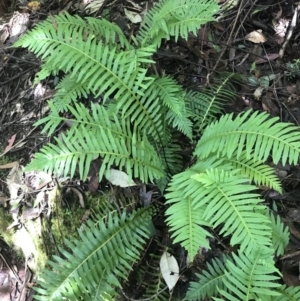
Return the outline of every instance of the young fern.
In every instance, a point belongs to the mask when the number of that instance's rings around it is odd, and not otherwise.
[[[160,78],[148,74],[148,64],[153,63],[152,56],[164,38],[187,38],[189,32],[196,33],[200,26],[213,19],[219,8],[215,0],[162,0],[147,13],[138,35],[132,38],[134,45],[129,42],[119,27],[105,20],[75,17],[65,14],[49,18],[16,42],[15,46],[26,47],[42,58],[44,64],[38,78],[62,71],[65,75],[57,86],[57,94],[49,104],[52,113],[35,124],[44,126],[43,132],[52,135],[63,122],[70,127],[55,144],[51,143],[41,148],[26,170],[39,169],[57,175],[74,176],[77,171],[81,180],[86,180],[92,160],[100,157],[102,164],[99,170],[99,180],[115,166],[145,183],[156,182],[163,190],[171,177],[166,196],[167,201],[166,220],[174,242],[179,242],[187,251],[192,261],[201,246],[209,247],[210,228],[220,228],[220,234],[230,237],[230,244],[239,248],[236,254],[221,259],[216,258],[200,278],[200,282],[191,284],[185,300],[193,300],[216,296],[233,300],[270,300],[289,295],[298,296],[299,290],[280,287],[276,282],[278,272],[272,259],[274,255],[282,254],[288,241],[288,232],[281,222],[270,213],[257,192],[257,186],[263,185],[281,192],[280,181],[265,162],[271,158],[276,164],[280,161],[298,164],[300,151],[299,130],[296,126],[279,122],[277,118],[271,118],[268,114],[248,111],[237,116],[224,115],[218,120],[224,102],[234,96],[229,82],[236,77],[227,73],[223,79],[202,92],[187,92],[167,75]],[[86,230],[80,233],[82,240],[66,241],[70,251],[62,251],[64,259],[57,257],[50,263],[56,272],[45,270],[37,288],[37,300],[61,300],[66,297],[72,300],[114,300],[118,294],[117,287],[121,287],[121,279],[127,279],[127,273],[139,258],[141,249],[151,233],[151,214],[146,207],[129,214],[123,213],[120,218],[115,212],[109,214],[106,223],[99,214],[96,225],[90,221]],[[184,171],[181,146],[176,137],[184,137],[190,142],[198,142],[194,152],[196,163]],[[92,95],[100,99],[100,103],[91,104],[89,108],[79,102],[81,98]],[[60,112],[67,112],[68,117],[62,116]]]

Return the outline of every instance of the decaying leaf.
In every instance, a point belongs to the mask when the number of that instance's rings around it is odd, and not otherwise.
[[[160,263],[160,269],[163,277],[170,291],[173,289],[179,278],[179,267],[177,262],[174,256],[173,256],[167,252],[164,252],[161,258]]]
[[[114,185],[119,186],[125,188],[125,187],[136,186],[136,184],[125,172],[114,169],[110,169],[110,171],[105,174],[107,175],[105,175],[108,181],[112,183]]]
[[[253,31],[247,35],[246,35],[245,39],[254,43],[263,43],[267,41],[267,40],[262,33],[262,30],[255,30],[257,31]]]
[[[131,22],[135,24],[136,23],[138,23],[142,22],[142,17],[137,13],[133,11],[127,10],[125,7],[124,10],[126,16]]]

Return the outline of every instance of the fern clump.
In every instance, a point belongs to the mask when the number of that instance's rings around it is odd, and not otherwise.
[[[200,281],[191,283],[185,300],[198,300],[208,297],[217,300],[273,300],[290,295],[298,296],[299,290],[278,285],[280,275],[272,257],[282,255],[288,241],[288,231],[281,221],[271,213],[258,194],[257,186],[264,185],[281,193],[281,183],[267,161],[298,164],[300,151],[299,128],[290,124],[279,122],[278,118],[271,118],[268,114],[248,111],[239,115],[223,114],[222,104],[234,95],[230,82],[236,75],[226,74],[210,88],[200,92],[185,91],[175,80],[168,76],[157,77],[148,73],[149,64],[153,64],[152,56],[160,45],[163,38],[187,38],[190,31],[195,34],[201,25],[213,20],[220,7],[215,0],[162,0],[147,13],[138,35],[132,37],[131,44],[118,26],[104,19],[86,18],[64,14],[47,19],[17,41],[14,46],[27,47],[43,60],[42,70],[37,76],[36,82],[60,71],[65,74],[57,86],[56,96],[49,102],[50,115],[38,121],[36,125],[44,125],[43,132],[51,136],[62,123],[70,125],[66,133],[41,149],[26,168],[30,170],[40,169],[58,176],[78,176],[84,181],[87,177],[91,163],[95,158],[100,158],[102,163],[99,169],[99,180],[109,173],[111,167],[122,169],[131,177],[140,179],[144,183],[156,183],[166,198],[166,220],[174,243],[179,243],[187,251],[190,261],[194,259],[200,247],[210,248],[207,238],[211,236],[210,228],[221,229],[220,234],[229,238],[230,244],[238,251],[221,259],[216,258],[207,266],[208,270],[198,275]],[[54,271],[45,270],[40,277],[36,300],[114,300],[134,263],[138,262],[141,251],[149,238],[154,234],[151,218],[155,214],[151,206],[130,212],[98,214],[95,222],[89,222],[84,232],[80,232],[81,240],[65,241],[70,251],[62,250],[63,258],[56,257],[50,263]],[[190,167],[185,170],[180,141],[183,136],[193,149]],[[88,108],[79,101],[90,94],[101,100]],[[156,294],[161,288],[161,276],[145,292]]]

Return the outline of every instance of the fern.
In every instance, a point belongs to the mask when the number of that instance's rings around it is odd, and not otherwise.
[[[62,140],[56,138],[57,145],[51,144],[42,148],[31,163],[31,169],[43,169],[50,173],[54,172],[58,175],[68,176],[69,172],[72,178],[78,165],[80,177],[86,179],[91,162],[99,156],[104,157],[99,173],[100,181],[105,172],[110,169],[111,165],[115,164],[121,168],[124,166],[129,174],[139,178],[144,182],[153,181],[154,178],[158,178],[164,176],[161,162],[155,151],[148,141],[146,136],[140,137],[139,135],[130,133],[129,126],[124,122],[120,122],[115,116],[112,121],[103,106],[96,105],[92,105],[92,117],[89,112],[83,105],[76,104],[74,108],[68,106],[69,111],[73,113],[75,119],[67,120],[74,125],[70,130],[67,135],[62,135]],[[54,119],[52,114],[50,120],[53,125],[47,124],[46,130],[51,127],[49,131],[51,133],[61,121],[68,121],[56,115]]]
[[[231,158],[224,161],[232,164],[232,168],[239,170],[239,174],[244,175],[252,182],[252,181],[258,186],[263,185],[270,188],[282,193],[282,190],[280,181],[276,175],[274,169],[258,160],[255,160],[251,153],[248,158],[245,152],[242,152],[238,159],[236,154],[234,153]]]
[[[176,41],[179,36],[187,39],[189,31],[196,34],[196,30],[200,28],[201,25],[213,20],[214,20],[213,15],[218,12],[219,8],[215,1],[203,0],[192,0],[174,1],[162,0],[148,12],[138,34],[137,39],[141,45],[146,45],[151,44],[159,46],[162,38],[170,39],[171,36],[174,36]]]
[[[206,296],[211,297],[219,294],[231,300],[237,301],[240,300],[246,301],[251,300],[259,300],[260,296],[278,296],[281,294],[275,290],[281,286],[275,282],[279,277],[272,274],[278,272],[272,261],[272,249],[258,249],[253,249],[251,254],[246,255],[240,252],[237,255],[233,254],[233,258],[225,257],[221,260],[217,259],[212,262],[212,265],[208,265],[208,271],[198,275],[199,278],[199,282],[192,282],[186,296],[185,300],[198,300],[203,298]],[[218,298],[213,298],[217,300],[222,300]]]
[[[283,254],[285,249],[288,244],[289,240],[289,233],[288,228],[284,226],[279,217],[275,218],[274,214],[269,211],[269,218],[271,221],[272,235],[272,239],[273,247],[277,256],[279,256]]]
[[[219,289],[226,290],[226,287],[223,282],[223,278],[225,278],[225,267],[224,262],[231,259],[224,257],[221,259],[215,258],[210,265],[210,263],[207,264],[207,270],[203,271],[202,274],[196,274],[199,279],[199,282],[191,282],[189,289],[184,300],[200,300],[206,297],[211,297],[217,294]]]
[[[191,113],[192,118],[194,122],[194,126],[193,130],[201,134],[204,128],[215,120],[222,112],[222,108],[224,103],[231,101],[235,96],[235,89],[233,85],[234,82],[240,82],[239,77],[233,73],[225,74],[221,78],[214,79],[214,84],[204,89],[200,92],[189,91],[186,96],[186,100],[189,106]]]
[[[259,248],[253,250],[251,255],[246,255],[239,252],[238,256],[233,254],[234,261],[226,261],[226,266],[224,282],[225,286],[230,289],[231,293],[220,289],[220,294],[234,301],[242,300],[246,301],[251,300],[258,300],[260,296],[268,295],[269,296],[277,296],[281,295],[274,289],[279,287],[281,285],[275,282],[279,277],[274,275],[277,271],[272,260],[272,249],[263,249]],[[232,295],[233,292],[235,296]]]
[[[287,123],[278,122],[279,118],[277,117],[270,118],[267,113],[261,113],[248,111],[247,113],[241,114],[233,120],[233,115],[223,115],[220,120],[213,123],[208,126],[203,134],[196,147],[195,154],[200,158],[204,158],[214,152],[219,156],[231,158],[235,152],[237,160],[245,149],[247,159],[253,158],[265,162],[271,154],[272,160],[276,165],[280,160],[284,166],[287,162],[290,164],[295,164],[299,161],[300,147],[300,142],[298,142],[299,130],[297,127]]]
[[[35,289],[40,294],[36,296],[36,300],[61,300],[66,297],[74,301],[74,292],[77,296],[84,296],[84,300],[93,300],[93,295],[97,289],[99,295],[106,294],[113,294],[115,286],[120,286],[119,277],[126,279],[126,275],[131,268],[130,264],[136,261],[139,257],[139,253],[142,248],[145,241],[150,236],[149,227],[149,223],[151,223],[151,211],[147,208],[132,213],[131,215],[127,217],[125,211],[120,218],[115,214],[109,214],[106,223],[103,221],[101,216],[97,216],[97,228],[92,221],[89,220],[84,232],[79,232],[81,240],[66,240],[66,244],[71,251],[61,250],[67,261],[57,257],[48,263],[53,267],[54,271],[45,271],[40,277],[39,283],[41,287]],[[105,300],[105,298],[98,298],[97,300]]]
[[[91,162],[100,157],[99,180],[114,166],[145,183],[154,182],[164,191],[166,186],[166,220],[174,243],[180,243],[188,253],[189,258],[193,260],[200,246],[210,247],[207,237],[211,236],[209,228],[219,228],[220,234],[229,237],[231,246],[237,247],[237,252],[220,260],[215,259],[200,278],[201,283],[192,283],[185,300],[193,300],[208,297],[217,300],[224,298],[231,300],[278,300],[279,297],[299,294],[296,289],[281,287],[275,282],[279,279],[272,257],[283,253],[288,240],[288,232],[281,222],[270,213],[257,192],[257,186],[263,186],[282,192],[280,182],[266,162],[298,164],[300,151],[299,128],[290,124],[283,123],[267,114],[249,111],[238,115],[234,118],[232,114],[221,116],[223,104],[234,96],[232,83],[237,77],[233,74],[225,74],[211,86],[201,92],[184,91],[169,75],[159,78],[148,73],[149,64],[153,64],[152,56],[159,46],[163,38],[187,38],[190,32],[195,34],[202,24],[212,20],[219,9],[216,0],[163,0],[153,7],[147,14],[137,36],[133,36],[130,43],[119,27],[105,20],[86,18],[64,14],[47,19],[17,41],[15,46],[27,47],[43,60],[42,70],[36,79],[43,79],[48,75],[60,72],[65,74],[57,87],[57,94],[49,104],[51,111],[50,115],[37,122],[35,126],[44,125],[43,132],[50,136],[64,123],[69,127],[61,137],[43,147],[26,168],[30,170],[39,169],[58,175],[74,177],[77,173],[82,181],[87,178]],[[67,241],[68,250],[61,250],[64,258],[55,257],[50,263],[53,269],[44,271],[40,279],[36,299],[41,300],[115,300],[122,285],[134,263],[138,261],[144,244],[151,234],[151,213],[145,208],[118,216],[111,204],[107,204],[95,222],[89,221],[84,231],[80,232],[81,240]],[[183,138],[189,152],[195,154],[190,167],[184,171],[183,155],[186,150],[179,142]],[[80,99],[90,96],[100,99],[98,104],[81,104]],[[148,294],[155,294],[160,287],[159,281],[153,286],[149,286]]]

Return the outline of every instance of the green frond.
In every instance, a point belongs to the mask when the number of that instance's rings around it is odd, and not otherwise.
[[[285,249],[288,244],[289,240],[289,228],[284,225],[279,216],[278,214],[276,218],[275,216],[269,209],[268,212],[268,216],[271,221],[272,235],[272,241],[276,256],[279,256],[283,254]]]
[[[51,75],[57,75],[59,71],[59,69],[54,69],[52,66],[45,63],[41,65],[41,70],[36,73],[33,84],[34,85],[38,84],[41,81],[47,78]]]
[[[191,282],[188,291],[184,300],[192,301],[201,300],[207,297],[209,298],[218,294],[218,289],[224,290],[228,289],[224,286],[223,280],[225,276],[225,262],[230,259],[225,256],[221,259],[216,258],[211,261],[213,262],[207,264],[207,270],[203,270],[201,274],[195,274],[200,279],[196,282]]]
[[[163,37],[169,39],[173,35],[177,41],[180,35],[186,40],[190,31],[196,35],[196,30],[200,28],[201,25],[214,20],[214,15],[219,11],[219,7],[216,1],[208,0],[175,0],[177,1],[169,0],[163,0],[158,3],[149,11],[147,13],[141,26],[137,39],[141,45],[147,45],[151,44],[159,47]]]
[[[92,91],[88,89],[86,83],[78,81],[75,77],[71,77],[70,75],[66,75],[58,84],[56,87],[57,91],[52,101],[58,112],[65,112],[68,110],[67,106],[71,104],[76,102],[83,97],[87,98],[90,93],[92,93]]]
[[[136,131],[131,134],[130,124],[124,120],[119,121],[116,116],[111,120],[105,109],[101,106],[92,104],[91,112],[81,104],[75,104],[75,108],[68,107],[69,111],[73,114],[74,119],[63,119],[73,125],[67,133],[67,135],[62,134],[61,139],[55,138],[57,145],[51,144],[44,146],[27,167],[27,170],[34,170],[39,169],[49,173],[55,172],[56,174],[65,176],[69,175],[73,177],[77,167],[81,179],[86,179],[90,166],[91,162],[99,156],[103,158],[99,173],[99,180],[101,180],[104,174],[113,165],[117,165],[120,169],[124,168],[128,174],[141,179],[145,183],[164,176],[160,159],[154,149],[145,136]]]
[[[210,223],[215,227],[222,225],[221,234],[228,235],[232,235],[230,242],[233,245],[240,244],[240,250],[247,254],[251,253],[251,250],[260,246],[270,247],[271,231],[269,224],[271,223],[265,215],[260,213],[266,208],[260,204],[259,194],[251,192],[257,189],[255,186],[245,184],[245,179],[234,172],[226,172],[222,170],[212,169],[204,173],[196,174],[191,178],[201,183],[202,189],[198,192],[204,197],[194,206],[199,207],[206,206],[203,219]]]
[[[39,282],[40,288],[36,288],[37,294],[35,297],[37,300],[54,301],[60,301],[65,298],[71,300],[78,300],[74,298],[84,295],[85,300],[94,300],[92,296],[96,288],[103,294],[113,292],[115,287],[120,285],[119,278],[127,279],[128,273],[133,263],[139,258],[139,254],[143,247],[145,240],[149,238],[149,227],[151,223],[151,210],[148,208],[133,212],[128,218],[125,213],[120,217],[115,214],[109,214],[106,224],[99,215],[97,226],[91,221],[87,222],[88,231],[79,232],[81,240],[74,239],[65,241],[70,251],[62,250],[63,255],[67,260],[57,257],[49,263],[55,271],[46,270],[41,274]]]
[[[51,113],[47,116],[43,118],[38,120],[34,125],[37,126],[44,124],[46,124],[42,130],[42,133],[47,133],[47,136],[51,136],[59,125],[66,120],[66,119],[60,116],[58,110],[58,108],[54,105],[52,101],[48,101],[48,103],[50,110]]]
[[[260,161],[265,162],[271,154],[272,160],[276,165],[281,159],[283,166],[287,162],[290,164],[297,164],[299,160],[300,149],[299,134],[299,128],[291,124],[280,122],[278,117],[270,117],[270,115],[264,112],[262,113],[248,111],[239,115],[233,119],[233,114],[223,115],[220,120],[212,123],[204,130],[203,135],[199,141],[196,148],[195,153],[199,158],[205,158],[214,152],[219,156],[224,157],[231,158],[235,152],[237,160],[245,150],[247,159],[253,158]]]
[[[189,118],[190,114],[186,106],[185,99],[185,93],[181,87],[177,84],[175,80],[167,76],[160,78],[156,78],[152,84],[153,86],[153,92],[161,99],[164,104],[168,109],[168,112],[166,116],[166,119],[169,125],[177,129],[191,139],[192,137],[192,124]]]
[[[201,207],[197,205],[203,200],[207,193],[204,185],[192,178],[198,173],[205,172],[206,169],[219,166],[222,162],[222,160],[214,158],[209,158],[205,161],[199,162],[187,171],[174,175],[165,195],[167,200],[166,204],[171,205],[166,211],[167,223],[173,233],[171,235],[175,242],[180,242],[182,246],[186,249],[192,261],[200,247],[210,248],[206,237],[212,236],[202,226],[206,226],[211,227],[213,224],[209,221],[204,219],[205,205]],[[225,163],[222,167],[227,168]]]
[[[251,253],[247,255],[239,251],[238,255],[233,254],[233,261],[227,259],[225,266],[225,276],[223,280],[227,290],[219,289],[220,294],[231,301],[241,301],[260,300],[260,296],[277,296],[280,294],[275,290],[281,285],[275,282],[280,278],[274,274],[280,274],[274,265],[273,258],[273,250],[271,249],[257,248],[259,249],[253,249]]]
[[[161,255],[150,254],[149,259],[145,263],[145,265],[140,267],[143,271],[142,270],[141,280],[138,285],[146,288],[145,292],[140,299],[145,300],[150,299],[154,301],[168,301],[170,297],[168,291],[164,288],[166,288],[166,284],[162,276],[160,269],[160,261]],[[157,254],[161,254],[164,252],[159,253],[160,248],[156,252]]]
[[[283,285],[276,289],[278,290],[275,290],[281,294],[282,295],[273,298],[271,301],[299,301],[300,299],[300,288],[299,286],[293,287],[288,287],[285,285]]]
[[[210,248],[207,238],[211,236],[209,232],[201,226],[211,226],[211,224],[203,219],[205,208],[200,207],[196,208],[196,207],[193,203],[191,198],[183,198],[183,196],[180,197],[178,191],[175,191],[173,194],[172,191],[165,196],[170,200],[166,203],[172,205],[167,209],[166,214],[167,218],[166,220],[171,232],[172,232],[171,236],[174,243],[180,243],[183,248],[187,251],[189,256],[192,261],[196,255],[197,255],[200,247]]]
[[[247,158],[247,154],[244,150],[240,155],[238,159],[236,154],[234,153],[231,158],[226,159],[223,161],[231,163],[234,169],[239,169],[239,174],[246,176],[249,180],[254,182],[258,186],[263,185],[267,187],[282,193],[281,183],[274,171],[274,169],[258,160],[255,160],[251,154]]]
[[[136,98],[136,95],[143,95],[143,91],[149,86],[149,80],[146,76],[147,69],[140,67],[145,60],[144,56],[149,54],[144,49],[139,52],[133,49],[125,52],[114,45],[104,44],[101,40],[97,40],[95,35],[89,33],[90,27],[97,23],[97,20],[93,20],[89,27],[84,20],[77,17],[59,15],[48,19],[40,24],[30,32],[24,35],[14,46],[19,46],[26,47],[37,55],[41,57],[46,64],[70,74],[71,78],[75,77],[76,80],[86,84],[86,89],[92,90],[93,94],[100,96],[103,92],[104,100],[114,93],[116,93],[115,98],[119,100],[132,98]],[[107,38],[111,39],[110,33],[105,32],[105,25],[110,26],[108,21],[98,20],[100,22],[97,28],[103,26],[99,34],[103,32],[103,38]],[[153,48],[149,47],[149,53],[153,53]],[[117,26],[111,24],[116,30]],[[136,61],[141,57],[141,61]],[[72,25],[72,22],[78,22]],[[67,18],[71,18],[70,22]]]
[[[217,157],[213,156],[208,158],[206,160],[197,162],[195,165],[183,172],[177,174],[173,176],[171,183],[169,185],[170,189],[173,193],[172,198],[168,198],[168,193],[165,197],[171,201],[174,196],[179,198],[183,196],[185,198],[191,197],[196,205],[201,201],[206,192],[202,184],[192,178],[196,174],[205,172],[207,169],[216,168],[220,166],[225,170],[229,171],[232,170],[231,165],[223,164],[223,159],[215,158]],[[177,191],[179,195],[173,195]]]
[[[180,146],[178,144],[178,139],[180,139],[176,133],[172,134],[168,138],[169,134],[167,129],[164,134],[167,134],[162,137],[163,143],[161,144],[156,143],[156,148],[157,152],[161,158],[164,165],[164,169],[168,174],[169,177],[182,171],[184,163],[183,164],[182,150]]]
[[[103,43],[116,46],[127,49],[132,49],[132,47],[125,36],[120,27],[104,19],[99,19],[88,17],[83,19],[77,15],[72,16],[66,12],[55,16],[50,16],[44,21],[40,23],[33,29],[28,33],[20,38],[14,45],[14,47],[32,47],[32,39],[37,38],[37,41],[41,40],[45,37],[43,31],[51,34],[56,30],[65,33],[71,31],[78,32],[77,39],[79,40],[80,36],[87,38],[87,36],[91,36],[98,41],[102,41]],[[43,45],[36,45],[36,47],[40,47]],[[64,36],[59,36],[62,38]],[[55,37],[55,33],[53,36]]]
[[[212,122],[222,113],[222,109],[225,104],[231,101],[235,96],[235,90],[233,83],[240,81],[236,74],[232,73],[225,74],[220,78],[214,79],[214,83],[200,92],[193,91],[189,91],[186,96],[186,101],[191,113],[192,118],[194,122],[193,130],[201,133],[206,126]]]

